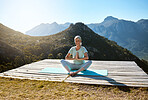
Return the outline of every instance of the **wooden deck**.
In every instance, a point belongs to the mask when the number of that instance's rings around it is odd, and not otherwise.
[[[148,75],[133,61],[97,61],[93,60],[92,63],[92,64],[89,68],[89,69],[93,69],[102,70],[107,69],[108,71],[108,76],[80,76],[70,77],[65,80],[65,82],[69,82],[80,83],[89,84],[108,85],[126,86],[139,87],[148,87]],[[9,77],[23,79],[41,80],[52,81],[58,81],[62,82],[67,76],[68,75],[60,74],[55,74],[43,73],[39,73],[39,71],[47,67],[56,67],[58,68],[63,67],[59,60],[50,59],[47,59],[40,61],[25,65],[18,68],[1,73],[0,74],[1,77]]]

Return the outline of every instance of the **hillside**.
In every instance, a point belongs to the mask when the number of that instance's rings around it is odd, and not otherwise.
[[[14,68],[21,65],[25,64],[24,61],[24,56],[23,52],[22,52],[14,47],[12,47],[9,45],[1,41],[0,42],[0,72],[5,71],[6,68],[7,70],[10,69]]]
[[[76,23],[75,25],[71,24],[70,27],[63,31],[53,35],[47,36],[32,36],[24,35],[24,34],[13,30],[1,24],[0,27],[0,40],[4,43],[16,48],[17,49],[21,51],[25,55],[24,58],[24,62],[22,63],[29,63],[47,58],[53,58],[53,59],[57,58],[61,59],[65,58],[65,56],[70,48],[75,45],[74,42],[74,38],[76,35],[80,35],[82,38],[82,43],[86,48],[89,52],[89,55],[90,59],[95,60],[133,60],[145,70],[142,66],[144,66],[142,62],[134,55],[129,51],[128,50],[117,45],[117,43],[109,40],[93,32],[92,30],[82,23]],[[4,55],[9,56],[9,54],[6,54]]]

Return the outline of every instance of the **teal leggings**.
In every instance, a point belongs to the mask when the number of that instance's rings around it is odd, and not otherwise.
[[[81,68],[82,66],[85,70],[89,69],[87,68],[91,66],[90,65],[93,63],[91,62],[93,61],[89,60],[83,64],[75,64],[71,62],[70,62],[67,60],[62,59],[61,62],[64,67],[67,66],[68,66],[69,70],[77,70]]]

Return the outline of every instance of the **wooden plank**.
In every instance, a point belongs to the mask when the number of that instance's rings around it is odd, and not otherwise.
[[[69,80],[71,81],[67,80],[65,82],[79,83],[84,84],[92,84],[105,85],[111,85],[122,86],[126,86],[139,87],[148,87],[147,85],[138,85],[134,84],[136,85],[128,84],[129,85],[125,84],[127,85],[121,84],[117,84],[119,83],[114,84],[106,83],[97,83],[91,82],[79,81],[75,82],[77,81],[73,81]],[[18,77],[14,77],[8,76],[7,77],[15,78],[24,79],[37,80],[49,81],[53,81],[62,82],[61,80],[49,80],[46,78],[35,78],[37,79],[31,78]],[[5,76],[5,77],[6,77],[6,76]]]
[[[133,68],[142,69],[137,66],[121,66],[123,65],[119,66],[115,65],[117,66],[109,66],[103,65],[105,66],[99,65],[91,65],[90,68],[93,67],[94,69],[103,68],[111,69],[112,68],[125,68],[123,69]]]
[[[137,66],[137,64],[134,62],[133,61],[131,62],[131,61],[97,61],[97,62],[92,61],[93,63],[92,64],[93,66],[102,66],[103,65],[103,66],[125,66],[126,67],[126,66]],[[54,65],[54,64],[61,64],[61,62],[57,60],[57,61],[55,60],[54,61],[51,61],[51,60],[47,61],[45,64],[44,60],[37,62],[31,63],[30,65],[48,65],[48,64],[51,65],[51,64]],[[29,64],[28,64],[29,65]]]
[[[92,65],[107,65],[114,66],[116,65],[121,66],[119,65],[125,66],[123,65],[128,66],[126,65],[133,66],[131,65],[136,66],[138,65],[133,61],[94,61],[93,59],[92,63],[93,61]],[[33,63],[36,64],[52,64],[50,63],[55,64],[61,64],[60,60],[52,60],[47,59],[37,62]],[[69,60],[67,61],[71,62],[73,61]],[[87,60],[86,59],[86,61],[87,61]]]
[[[129,70],[125,69],[107,69],[101,68],[103,69],[98,69],[88,68],[88,70],[108,70],[108,72],[132,72],[130,73],[137,72],[142,72],[142,70],[132,69],[127,69]],[[47,67],[35,68],[30,68],[24,67],[26,68],[22,68],[14,69],[15,70],[22,70],[20,69],[29,70],[38,70],[39,71],[45,68],[47,68]],[[63,67],[58,67],[59,68],[65,68]],[[58,68],[56,67],[54,67],[54,68]],[[51,66],[47,66],[49,67]],[[146,73],[145,72],[145,74],[146,74]]]
[[[27,79],[41,79],[53,81],[57,80],[62,81],[66,78],[64,77],[68,77],[66,76],[62,76],[60,78],[58,74],[58,76],[54,75],[41,75],[29,74],[25,73],[27,74],[21,73],[23,74],[17,73],[19,74],[16,73],[11,75],[6,75],[2,77],[11,77],[15,78],[13,77],[17,78],[21,78],[24,79],[22,78]]]
[[[102,69],[106,69],[110,71],[116,70],[119,71],[117,70],[129,71],[129,72],[132,71],[130,72],[139,71],[144,71],[142,69],[137,66],[138,67],[132,66],[131,66],[127,68],[126,68],[122,66],[118,68],[116,67],[96,67],[92,66],[88,69],[96,69],[101,70]],[[27,65],[29,66],[18,67],[21,69],[25,68],[23,69],[27,68],[25,69],[40,69],[40,70],[47,67],[55,67],[59,68],[59,67],[63,68],[64,67],[60,64],[57,65],[53,65],[55,66],[50,65],[46,65],[42,66],[40,65],[36,65],[35,67],[32,65],[33,66],[29,65],[31,66]],[[127,69],[128,69],[129,70],[127,70]]]
[[[146,82],[130,82],[126,81],[125,83],[125,81],[121,81],[109,80],[87,80],[85,79],[81,80],[83,79],[72,78],[68,78],[67,81],[70,80],[77,82],[78,81],[84,81],[90,83],[88,82],[99,83],[104,83],[117,84],[117,83],[122,84],[130,84],[143,85],[148,85],[148,83]]]
[[[104,83],[96,83],[92,82],[78,81],[76,82],[72,80],[66,80],[65,82],[77,83],[86,84],[90,84],[103,85],[112,85],[121,86],[125,86],[138,87],[148,87],[148,85],[138,85],[134,84],[136,85],[128,84],[123,84],[115,83],[117,84]]]
[[[133,65],[137,65],[136,66],[138,65],[133,61],[98,61],[92,60],[92,64],[103,65],[119,65],[117,66],[122,65],[126,65],[124,66],[131,65],[129,66]],[[58,60],[54,59],[56,60],[47,59],[33,63],[36,64],[34,63],[38,64],[42,64],[43,62],[43,64],[47,63],[48,65],[48,63],[61,64],[60,60]],[[72,60],[68,60],[70,62],[74,62]],[[86,61],[88,61],[87,59]]]
[[[77,82],[79,81],[80,83],[80,81],[85,82],[83,81],[88,82],[89,85],[90,81],[92,84],[92,81],[94,85],[96,83],[100,84],[101,83],[105,84],[107,82],[108,83],[109,82],[111,84],[118,84],[116,83],[125,84],[133,84],[134,83],[135,86],[135,84],[137,85],[141,84],[139,85],[148,85],[148,83],[144,83],[143,81],[143,83],[139,82],[135,82],[131,83],[133,82],[126,82],[118,81],[110,80],[112,81],[102,80],[104,81],[100,80],[89,80],[80,78],[78,79],[77,77],[73,78],[72,76],[72,79],[69,78],[68,81],[70,80]],[[52,78],[50,76],[46,77],[38,77],[40,76],[36,77],[32,77],[34,76],[28,77],[27,76],[27,75],[22,76],[24,75],[20,76],[22,78],[23,77],[24,78],[35,79],[39,79],[43,78],[47,80],[54,80],[52,79],[57,80],[61,80],[61,81],[65,78],[58,78],[60,77],[56,78],[58,77]],[[14,74],[13,77],[16,77]],[[98,82],[99,82],[100,83],[98,83]]]
[[[60,80],[64,80],[66,76],[67,78],[67,75],[64,76],[64,75],[59,76],[61,75],[57,75],[49,74],[51,75],[47,74],[49,75],[45,74],[39,74],[25,73],[11,73],[13,74],[0,75],[2,77],[9,77],[7,76],[12,77],[16,77],[29,78],[37,78],[35,79],[45,78],[46,79],[47,78],[51,80],[56,80],[54,79]]]
[[[120,78],[124,77],[128,78],[128,77],[132,79],[133,78],[148,78],[148,76],[146,75],[138,75],[140,76],[134,75],[120,75],[122,74],[118,75],[120,74],[111,75],[111,74],[106,77],[116,77]],[[40,71],[36,70],[28,70],[30,71],[25,70],[15,71],[16,70],[12,70],[7,72],[8,74],[20,72],[18,73],[27,73],[40,74],[44,74],[42,73],[37,73]],[[44,73],[47,74],[49,73]],[[5,71],[5,73],[6,73],[6,72]]]
[[[119,78],[123,79],[121,78],[128,79],[126,78],[133,79],[148,79],[148,77],[146,75],[132,76],[112,76],[108,75],[107,77],[112,78],[114,78],[121,79]],[[9,75],[16,73],[23,73],[34,74],[38,74],[43,75],[41,74],[45,75],[49,75],[51,73],[41,73],[35,72],[31,71],[33,72],[29,72],[25,71],[27,72],[23,71],[16,72],[12,71],[8,71],[10,72],[6,72],[3,74],[11,74]],[[102,76],[86,76],[88,77],[92,78],[91,77],[95,78],[99,77],[98,78]],[[52,74],[55,75],[65,75],[63,74]],[[83,76],[85,77],[84,74]]]
[[[43,76],[44,77],[37,77],[37,79],[43,78],[47,80],[49,79],[48,78],[49,78],[52,82],[53,80],[53,79],[56,81],[57,80],[61,80],[65,78],[60,79],[62,78],[56,78],[54,79],[54,78],[51,79],[50,77],[52,76],[48,76],[48,77],[47,79],[47,77]],[[33,77],[27,77],[27,75],[24,75],[25,77],[24,78],[34,79],[36,77],[31,76]],[[74,81],[76,82],[82,80],[80,81],[84,81],[85,80],[81,78],[80,80],[76,80]],[[104,82],[99,80],[100,83],[97,84],[103,83],[105,86],[106,82],[105,84]],[[143,85],[142,84],[144,83],[139,83],[142,87]],[[88,83],[90,82],[89,80],[87,84],[90,84]],[[93,83],[94,85],[95,83],[96,82]],[[138,83],[133,82],[136,83],[134,85]],[[15,77],[17,76],[12,76]],[[85,81],[87,81],[86,79]],[[92,79],[91,81],[92,83]],[[73,80],[74,80],[74,79],[73,78]],[[116,85],[116,82],[115,83]],[[118,83],[118,82],[117,81],[117,83]],[[125,82],[124,81],[124,83],[125,83]],[[23,76],[23,75],[22,75],[22,76]]]
[[[148,77],[146,78],[137,79],[136,77],[134,78],[130,78],[132,77],[128,78],[126,77],[122,78],[118,77],[119,78],[105,77],[98,77],[88,76],[90,77],[85,76],[81,76],[81,78],[83,78],[87,79],[85,78],[89,79],[102,80],[117,80],[130,81],[134,81],[132,80],[136,81],[134,80],[138,81],[142,82],[140,81],[147,82],[148,84]],[[4,74],[13,75],[15,74],[16,76],[16,73],[23,74],[29,74],[34,75],[32,74],[37,75],[50,75],[52,74],[44,73],[33,73],[25,72],[27,73],[23,72],[19,72],[13,73],[15,72],[9,73],[11,72],[7,73]],[[61,77],[62,75],[63,74],[54,74],[52,75],[57,75],[57,77]],[[62,76],[66,77],[68,75],[64,75]]]
[[[101,69],[114,70],[119,70],[117,69],[121,70],[124,69],[122,70],[129,71],[126,69],[133,69],[133,70],[142,71],[142,69],[137,66],[138,67],[132,66],[128,67],[120,66],[107,67],[109,66],[106,67],[104,66],[105,67],[101,67],[95,66],[97,67],[93,66],[92,66],[88,69],[96,69],[100,70]],[[60,64],[56,65],[52,66],[54,65],[42,65],[44,66],[38,65],[32,65],[28,66],[30,65],[26,66],[20,67],[21,68],[34,69],[32,68],[39,69],[40,69],[48,67],[55,67],[59,68],[60,67],[64,67]],[[131,71],[132,71],[132,70],[131,70]]]
[[[108,75],[112,75],[121,76],[127,76],[132,75],[136,76],[141,75],[146,75],[147,77],[147,74],[143,72],[135,72],[137,73],[133,72],[114,72],[108,71]],[[26,70],[22,69],[13,69],[15,70],[10,70],[10,72],[18,72],[16,71],[21,72],[28,72],[37,73],[41,70],[30,70],[24,69]]]
[[[122,78],[118,77],[99,77],[85,76],[81,76],[81,78],[95,79],[98,80],[96,79],[101,80],[112,80],[110,79],[117,80],[130,81],[141,81],[139,82],[143,81],[148,83],[148,78],[146,77],[137,77],[139,78],[135,77],[120,77]],[[9,76],[14,75],[22,76],[20,75],[24,74],[29,75],[29,74],[32,75],[38,75],[36,76],[41,75],[47,76],[46,75],[48,76],[59,77],[65,77],[63,78],[67,77],[67,75],[55,74],[41,73],[24,73],[20,72],[12,73],[8,72],[10,73],[5,73],[6,76],[11,75]]]
[[[148,74],[141,72],[143,71],[138,70],[134,69],[136,70],[132,69],[127,70],[125,69],[115,69],[117,70],[111,69],[105,69],[108,70],[109,73],[114,73],[119,72],[124,73],[122,72],[135,73],[142,73],[146,75]],[[27,71],[31,70],[35,70],[39,71],[43,69],[44,69],[44,67],[42,68],[23,68],[13,69],[14,71],[25,70]],[[94,70],[91,68],[87,69],[90,70]],[[101,70],[105,70],[103,69],[98,69]],[[60,68],[64,68],[62,67],[60,67]],[[49,67],[49,66],[48,65],[48,67]],[[45,68],[46,68],[46,67],[45,66]],[[58,68],[59,68],[59,67],[58,67]]]
[[[137,66],[111,66],[113,67],[109,66],[98,66],[100,65],[96,66],[91,65],[89,68],[98,69],[129,69],[127,68],[132,69],[143,70]],[[53,64],[49,65],[30,65],[19,67],[20,68],[39,68],[52,67],[63,67],[62,64],[56,64],[52,65]]]
[[[117,70],[109,69],[105,69],[109,71],[107,72],[129,72],[133,73],[134,71],[134,73],[138,72],[142,72],[139,70],[135,70],[137,69],[133,70],[135,69],[131,70],[133,69],[126,71],[128,69],[115,69]],[[25,70],[35,70],[39,71],[45,68],[19,68],[17,69],[13,69],[14,71]],[[91,68],[87,69],[90,70],[94,70]],[[105,70],[103,69],[98,69],[101,70]],[[62,68],[64,67],[59,67]],[[48,65],[48,67],[49,67],[49,66]]]
[[[134,79],[132,78],[141,79],[147,79],[148,77],[147,75],[142,75],[136,76],[130,75],[132,76],[124,76],[126,75],[122,76],[112,76],[108,75],[107,77],[112,78],[127,78],[131,79],[129,78]],[[35,72],[31,71],[33,72],[29,72],[25,71],[27,72],[23,71],[16,72],[12,71],[8,71],[10,72],[6,72],[3,74],[7,74],[18,73],[26,73],[30,74],[28,73],[37,74],[47,74],[47,75],[51,73],[41,73]],[[95,78],[100,77],[102,76],[100,76],[87,76],[90,77],[95,77],[93,78],[97,77]],[[65,75],[63,74],[58,74],[61,75]],[[84,75],[83,74],[83,76],[84,76]]]

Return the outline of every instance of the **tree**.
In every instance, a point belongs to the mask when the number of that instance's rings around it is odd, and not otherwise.
[[[48,59],[52,59],[53,58],[53,54],[51,52],[48,56]]]
[[[63,58],[63,54],[62,53],[58,53],[57,56],[57,58]]]

